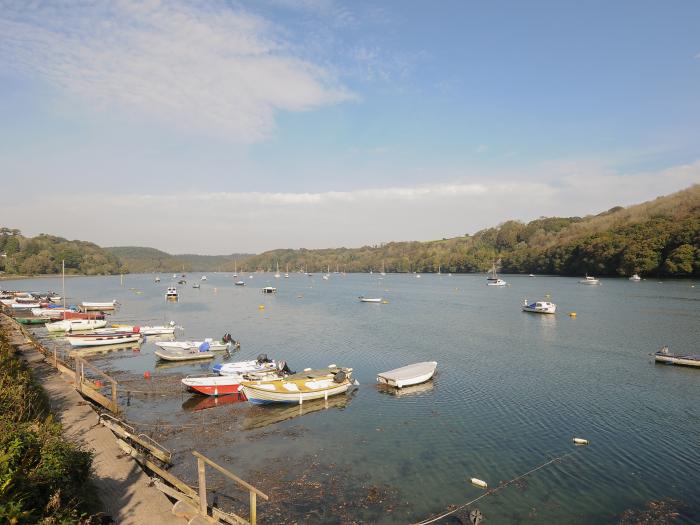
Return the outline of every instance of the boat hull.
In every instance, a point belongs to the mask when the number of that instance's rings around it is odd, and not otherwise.
[[[240,388],[240,384],[243,379],[241,376],[209,376],[205,377],[187,377],[182,379],[182,383],[190,390],[204,395],[215,396],[238,393]]]
[[[68,336],[67,338],[72,347],[77,347],[102,346],[124,343],[138,342],[140,338],[139,334],[104,334],[106,335],[94,336]]]
[[[380,384],[384,384],[398,388],[406,387],[421,384],[427,382],[434,376],[438,362],[425,362],[423,363],[418,363],[378,374],[377,380]]]
[[[254,404],[303,404],[303,402],[319,399],[323,399],[344,393],[349,389],[351,383],[347,379],[342,383],[338,384],[337,386],[312,392],[288,392],[290,393],[264,390],[255,385],[248,383],[241,384],[241,389],[248,401]]]
[[[206,352],[192,351],[181,349],[159,349],[154,352],[157,357],[166,361],[185,361],[200,360],[213,359],[216,355],[212,352]]]
[[[689,355],[685,356],[668,354],[663,354],[657,353],[654,354],[656,362],[660,363],[678,365],[676,366],[700,367],[700,355]]]

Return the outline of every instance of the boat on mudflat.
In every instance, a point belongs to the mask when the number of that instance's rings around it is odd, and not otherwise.
[[[430,362],[421,362],[412,364],[385,372],[377,374],[377,383],[384,384],[400,388],[408,386],[420,384],[428,381],[434,376],[438,362],[432,361]]]
[[[46,329],[50,332],[68,332],[90,330],[92,330],[106,327],[106,321],[97,319],[68,319],[50,323],[46,325]]]
[[[252,371],[239,374],[232,374],[226,375],[212,374],[189,376],[182,379],[182,383],[190,390],[201,394],[214,396],[238,393],[242,382],[254,380],[262,380],[277,379],[281,377],[282,372],[275,367],[259,371]]]
[[[140,340],[140,334],[131,332],[107,332],[103,333],[97,332],[92,334],[77,334],[66,336],[69,343],[74,347],[97,346],[112,345],[120,343],[125,343],[136,342]]]
[[[308,370],[280,379],[257,381],[248,381],[241,383],[241,389],[248,401],[254,404],[287,403],[301,404],[306,401],[317,399],[323,399],[346,392],[352,384],[351,379],[352,368],[341,368],[333,366],[326,369],[314,370]]]
[[[669,348],[665,346],[653,354],[656,362],[661,363],[683,366],[700,367],[700,355],[683,355],[670,353]]]
[[[160,348],[154,352],[157,357],[166,361],[180,361],[201,360],[212,359],[216,357],[216,354],[208,349],[190,348]]]
[[[240,344],[229,337],[225,336],[221,341],[214,341],[213,338],[206,338],[202,341],[159,341],[154,344],[164,350],[199,350],[206,346],[206,351],[224,351],[228,350],[232,347],[239,348]]]

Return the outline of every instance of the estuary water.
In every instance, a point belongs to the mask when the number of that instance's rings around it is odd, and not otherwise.
[[[178,338],[219,337],[229,331],[242,347],[230,360],[251,359],[262,353],[287,361],[293,370],[334,364],[353,367],[360,386],[346,396],[297,407],[255,407],[232,398],[209,399],[180,392],[174,385],[184,375],[209,371],[213,362],[157,367],[153,342],[146,341],[138,351],[122,350],[95,356],[90,361],[131,385],[133,395],[121,394],[128,420],[141,430],[152,434],[176,452],[173,471],[195,484],[194,449],[202,452],[273,496],[271,503],[259,502],[259,517],[266,523],[414,523],[484,494],[468,482],[471,477],[483,478],[492,488],[560,455],[574,453],[475,503],[490,524],[531,523],[618,523],[624,510],[641,511],[650,500],[672,499],[680,510],[682,523],[700,523],[700,370],[654,364],[649,354],[665,344],[678,353],[700,353],[700,283],[677,281],[602,279],[602,286],[584,286],[575,278],[506,276],[507,288],[487,287],[484,275],[331,275],[329,280],[297,274],[276,280],[272,274],[241,275],[247,286],[237,287],[231,274],[216,273],[193,289],[202,274],[188,274],[177,303],[166,303],[163,296],[172,276],[135,275],[79,278],[66,279],[67,296],[73,300],[117,300],[123,305],[109,320],[149,324],[173,320],[185,328]],[[414,362],[437,360],[438,376],[425,386],[398,395],[376,387],[376,373]],[[556,317],[521,312],[522,299],[542,299],[547,293],[558,306]],[[2,282],[5,289],[60,290],[60,278]],[[240,508],[247,496],[220,481],[221,503]],[[140,395],[145,370],[169,389],[160,395]],[[359,295],[384,298],[388,304],[359,303]],[[590,439],[589,447],[573,447],[573,436]],[[262,295],[260,289],[267,285],[278,286],[278,294]]]

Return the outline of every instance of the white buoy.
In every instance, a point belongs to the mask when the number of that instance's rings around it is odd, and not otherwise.
[[[489,485],[484,481],[477,478],[470,478],[470,482],[474,485],[481,488],[486,489]]]
[[[574,437],[573,440],[574,444],[579,445],[587,445],[589,444],[589,440],[581,438]]]

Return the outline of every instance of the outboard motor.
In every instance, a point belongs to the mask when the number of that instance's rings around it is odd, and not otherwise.
[[[338,372],[334,374],[333,381],[339,384],[344,382],[345,381],[347,377],[345,372],[341,370],[341,371]]]
[[[283,375],[291,375],[295,373],[296,372],[291,371],[286,361],[282,360],[278,362],[277,367],[280,374]]]
[[[258,363],[268,363],[272,361],[268,358],[267,354],[260,354],[257,358]]]
[[[231,334],[230,333],[226,333],[222,338],[222,342],[227,343],[231,342],[232,340]]]

